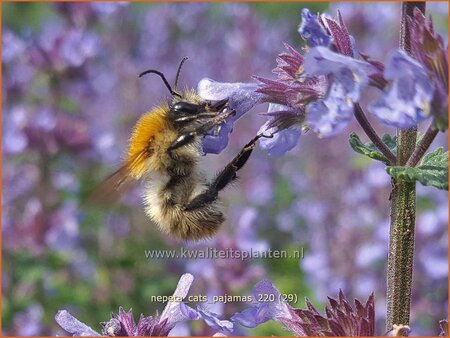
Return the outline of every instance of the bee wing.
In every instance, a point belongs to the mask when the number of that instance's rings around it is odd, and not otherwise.
[[[89,196],[86,202],[87,205],[102,206],[114,203],[118,201],[121,195],[135,185],[138,180],[137,176],[131,174],[137,163],[141,162],[145,156],[145,152],[140,152],[134,157],[98,185],[94,189]]]
[[[86,200],[86,204],[92,206],[102,206],[113,203],[117,202],[123,193],[131,188],[137,181],[137,180],[130,176],[129,165],[125,164],[99,184],[94,189]]]

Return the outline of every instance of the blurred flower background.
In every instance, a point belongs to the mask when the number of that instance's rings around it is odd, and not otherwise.
[[[258,148],[242,172],[240,181],[221,195],[226,202],[228,219],[216,238],[200,243],[180,243],[163,236],[143,213],[139,187],[124,196],[121,203],[100,209],[86,206],[84,202],[94,186],[118,167],[133,125],[141,115],[168,94],[160,79],[149,77],[138,79],[137,74],[148,68],[159,69],[172,81],[181,57],[190,57],[181,73],[181,84],[195,88],[203,76],[225,82],[250,82],[254,75],[273,78],[271,71],[285,41],[299,50],[304,44],[297,32],[302,7],[335,15],[339,9],[360,50],[384,62],[387,52],[398,45],[400,3],[58,3],[3,3],[2,66],[2,118],[3,168],[2,230],[3,234],[2,309],[3,335],[51,335],[64,333],[53,319],[58,309],[67,309],[79,319],[95,329],[121,306],[136,313],[152,314],[163,309],[165,304],[150,302],[150,295],[171,295],[180,276],[187,271],[197,277],[190,293],[208,295],[245,295],[263,278],[270,278],[281,292],[298,294],[297,307],[305,307],[304,296],[309,297],[318,309],[323,309],[327,295],[336,295],[340,287],[350,300],[354,297],[366,299],[374,291],[378,334],[384,334],[385,308],[385,280],[388,242],[390,181],[382,165],[352,152],[346,135],[359,129],[354,121],[337,137],[320,139],[313,133],[303,134],[298,146],[281,158],[274,158]],[[447,318],[448,280],[448,192],[418,185],[417,236],[411,322],[413,334],[438,334],[438,320]],[[202,260],[147,260],[144,250],[182,248],[215,248],[305,250],[304,259]],[[227,149],[219,155],[208,155],[202,163],[206,173],[222,168],[258,130],[265,120],[266,105],[256,107],[236,124]],[[448,8],[445,2],[427,4],[427,13],[432,14],[437,31],[447,39]],[[278,335],[287,334],[279,323],[269,322],[254,329],[239,328],[238,334]],[[176,326],[176,334],[212,334],[211,329],[199,322]],[[246,303],[216,304],[211,309],[225,318],[244,308]],[[447,134],[443,134],[434,142],[445,146]]]

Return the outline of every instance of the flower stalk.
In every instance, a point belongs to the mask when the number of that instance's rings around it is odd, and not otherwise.
[[[409,325],[413,266],[416,205],[416,183],[393,179],[391,195],[391,217],[387,275],[387,320],[386,329],[391,330],[394,325]],[[404,166],[415,150],[418,128],[414,127],[409,129],[397,129],[397,165]],[[410,35],[407,25],[409,17],[413,17],[414,8],[417,7],[423,14],[425,10],[425,2],[402,2],[402,13],[400,39],[400,47],[410,55],[411,49]]]
[[[355,109],[354,114],[357,121],[360,125],[366,134],[373,143],[383,154],[387,158],[391,164],[395,164],[397,160],[395,155],[391,151],[381,139],[372,126],[368,120],[361,106],[357,103],[355,105]]]
[[[406,164],[406,166],[415,167],[419,162],[422,158],[437,135],[439,131],[439,130],[435,125],[434,120],[425,133],[423,137],[409,159],[408,160]]]

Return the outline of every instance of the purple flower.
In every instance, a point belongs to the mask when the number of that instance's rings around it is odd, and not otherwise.
[[[145,317],[142,313],[137,324],[136,324],[133,317],[132,311],[126,312],[120,306],[118,315],[112,313],[110,321],[100,323],[103,326],[102,335],[107,336],[167,336],[169,333],[177,324],[187,320],[197,319],[196,312],[181,301],[186,297],[193,282],[194,278],[191,274],[185,274],[181,276],[176,289],[172,297],[176,301],[169,301],[161,315]],[[60,326],[69,333],[75,336],[99,336],[100,334],[78,320],[65,310],[60,310],[55,317]]]
[[[259,77],[254,77],[263,84],[257,91],[258,92],[266,95],[265,99],[271,103],[267,115],[271,118],[260,128],[259,133],[263,133],[269,135],[273,135],[273,138],[264,138],[260,139],[260,144],[263,149],[267,150],[270,155],[280,156],[295,147],[301,134],[300,130],[305,120],[305,104],[309,103],[323,97],[326,90],[327,82],[326,78],[322,76],[307,78],[303,76],[303,66],[304,60],[302,55],[289,45],[284,44],[288,52],[282,53],[277,57],[277,67],[272,71],[278,76],[278,80],[272,80]]]
[[[198,92],[200,96],[206,100],[216,101],[224,99],[228,99],[228,107],[236,112],[235,116],[230,116],[227,120],[211,131],[205,137],[203,143],[203,151],[206,153],[219,153],[228,145],[228,135],[232,132],[234,123],[244,114],[256,105],[263,102],[265,95],[261,94],[256,91],[261,85],[249,83],[222,83],[204,78],[198,84]]]
[[[192,310],[197,315],[192,319],[202,319],[210,327],[218,331],[217,334],[224,334],[224,333],[228,334],[232,333],[234,326],[232,322],[227,320],[219,320],[218,315],[210,311],[206,308],[202,306],[198,306],[196,310]]]
[[[297,309],[292,307],[280,298],[280,291],[268,280],[264,280],[256,285],[252,293],[254,302],[256,300],[257,304],[243,311],[232,316],[231,320],[247,327],[255,327],[269,320],[275,320],[283,323],[286,329],[290,331],[296,336],[373,336],[375,323],[374,296],[370,295],[365,305],[355,298],[355,309],[351,306],[341,290],[339,293],[339,301],[329,297],[328,298],[330,305],[325,307],[326,317],[322,316],[306,298],[307,309]],[[270,301],[258,302],[262,294]]]
[[[55,319],[62,328],[74,336],[100,336],[100,334],[88,326],[83,323],[79,321],[68,312],[65,310],[61,310],[56,314]]]
[[[345,91],[344,87],[339,83],[333,83],[330,88],[327,98],[323,100],[314,102],[307,106],[307,116],[308,126],[321,136],[331,136],[337,134],[345,128],[353,116],[353,102],[346,100]]]
[[[377,72],[377,69],[369,63],[336,53],[324,47],[317,47],[311,49],[309,53],[305,56],[305,72],[310,76],[327,75],[330,82],[328,92],[325,98],[311,103],[307,107],[307,118],[309,127],[322,136],[331,136],[341,131],[348,123],[352,117],[354,109],[353,106],[359,100],[362,89],[368,84],[370,74]]]
[[[282,318],[292,318],[289,305],[285,301],[281,299],[279,290],[274,286],[270,280],[263,280],[257,284],[252,292],[252,299],[258,303],[239,313],[234,314],[231,318],[231,321],[238,323],[246,327],[255,327],[270,320]],[[272,301],[258,301],[261,297],[261,295]]]
[[[270,104],[267,115],[272,117],[259,129],[258,134],[272,135],[273,137],[261,138],[259,142],[261,148],[267,151],[270,155],[277,156],[282,156],[288,151],[294,148],[297,144],[301,134],[301,125],[304,121],[305,117],[304,109],[296,109],[281,105],[275,104]]]
[[[334,50],[341,54],[352,57],[354,56],[354,49],[352,41],[353,39],[349,34],[346,26],[343,20],[340,12],[338,10],[338,16],[339,22],[336,21],[323,15],[321,18],[324,25],[326,27],[332,38],[333,50]]]
[[[446,130],[448,126],[448,63],[447,48],[445,48],[443,38],[434,32],[434,28],[431,19],[427,22],[422,12],[415,7],[414,18],[409,18],[408,24],[411,37],[411,52],[414,58],[420,62],[424,68],[432,83],[435,90],[431,104],[431,113],[436,117],[438,127],[443,130]]]
[[[391,82],[383,93],[380,99],[368,106],[369,111],[377,116],[385,124],[399,128],[409,128],[424,120],[430,115],[431,101],[433,97],[433,88],[427,75],[423,67],[403,51],[397,49],[390,57],[384,72],[384,77]]]
[[[324,46],[328,46],[331,40],[330,36],[325,30],[323,26],[319,21],[317,15],[312,15],[308,8],[304,8],[301,13],[302,20],[300,25],[298,29],[299,34],[305,39],[307,44],[309,47]]]
[[[302,20],[298,30],[299,34],[306,40],[308,47],[316,47],[321,46],[329,48],[341,54],[352,57],[354,56],[353,38],[349,34],[340,12],[338,12],[338,22],[332,19],[323,14],[321,15],[312,15],[308,9],[304,8],[302,11]]]
[[[374,336],[375,315],[374,306],[374,295],[370,295],[365,305],[355,298],[355,308],[352,307],[340,289],[339,296],[339,301],[329,297],[328,298],[330,305],[325,307],[326,317],[322,316],[306,298],[307,309],[298,309],[290,308],[291,318],[282,317],[279,319],[285,326],[290,331],[296,336]]]
[[[303,71],[303,65],[304,59],[302,55],[297,51],[293,47],[286,43],[284,45],[288,52],[285,52],[278,55],[276,60],[277,62],[277,67],[272,72],[278,75],[278,80],[290,82],[297,81],[299,77]]]
[[[371,64],[367,62],[355,59],[351,57],[336,53],[327,48],[318,46],[320,47],[312,48],[305,56],[304,66],[305,68],[305,72],[308,76],[327,75],[333,75],[332,81],[343,82],[348,96],[353,100],[358,100],[360,92],[364,85],[366,85],[371,74],[378,72],[378,69]],[[349,75],[351,73],[353,80]]]
[[[279,54],[277,58],[277,66],[273,71],[277,76],[278,80],[272,80],[260,77],[254,77],[258,80],[263,83],[257,92],[267,95],[266,101],[294,107],[301,107],[308,103],[323,97],[326,92],[328,82],[324,76],[310,77],[306,77],[304,73],[304,60],[303,56],[287,43],[285,43],[286,52]]]

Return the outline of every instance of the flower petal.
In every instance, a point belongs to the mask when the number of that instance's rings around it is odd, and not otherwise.
[[[61,310],[57,312],[55,318],[56,322],[66,331],[75,336],[100,336],[100,334],[85,324],[81,322],[71,315],[67,310]]]
[[[133,336],[135,333],[136,329],[136,325],[134,320],[132,311],[130,308],[129,312],[127,312],[122,308],[124,307],[119,307],[119,316],[118,316],[124,330],[127,336]]]
[[[298,29],[299,33],[306,42],[309,47],[323,46],[327,47],[331,40],[331,38],[319,21],[317,15],[312,15],[308,8],[303,8],[301,14],[302,20]]]
[[[333,39],[333,43],[335,46],[337,51],[342,54],[352,57],[354,56],[354,50],[352,42],[352,39],[349,34],[347,28],[344,23],[340,12],[339,12],[339,23],[334,20],[324,16],[322,21],[330,33]]]
[[[214,135],[214,131],[204,137],[202,145],[204,154],[208,154],[209,153],[218,154],[224,150],[228,144],[228,138],[233,129],[232,123],[223,123],[218,126],[218,133]]]
[[[256,83],[224,83],[218,82],[204,77],[198,84],[198,94],[204,99],[214,101],[220,100],[228,98],[229,108],[236,111],[236,115],[232,116],[229,120],[235,121],[241,117],[245,113],[257,104],[261,102],[264,96],[264,95],[255,91],[261,86]]]
[[[259,303],[239,313],[234,314],[231,318],[231,321],[236,322],[247,327],[255,327],[269,320],[280,318],[286,318],[290,319],[292,317],[289,309],[289,305],[283,300],[281,299],[279,290],[274,286],[270,280],[263,280],[256,285],[252,293],[253,295],[253,299],[257,301],[261,299],[261,295],[268,299],[274,299],[271,301],[257,302]]]
[[[333,74],[333,80],[342,81],[344,80],[349,81],[348,72],[352,73],[352,79],[358,91],[352,99],[356,100],[359,99],[359,93],[363,87],[368,83],[369,76],[378,72],[377,68],[368,62],[357,60],[351,57],[333,52],[327,48],[321,47],[317,47],[311,49],[305,56],[305,71],[309,76],[314,75],[324,75]]]
[[[208,326],[220,332],[228,333],[232,333],[234,326],[234,325],[231,321],[225,320],[221,320],[219,319],[217,314],[213,313],[205,308],[206,307],[198,306],[197,310],[200,316],[205,322]]]
[[[345,128],[351,119],[354,111],[353,106],[353,102],[345,96],[345,90],[340,83],[332,83],[328,96],[325,100],[313,102],[306,107],[308,126],[320,135],[326,137],[335,135]]]
[[[204,153],[219,153],[228,145],[228,135],[232,132],[234,122],[240,118],[244,114],[256,105],[263,102],[266,95],[256,91],[260,86],[260,84],[252,83],[222,83],[214,81],[210,79],[204,78],[198,84],[198,93],[203,99],[208,100],[215,101],[224,99],[228,99],[228,105],[229,109],[235,110],[236,114],[230,117],[218,127],[209,132],[204,138],[203,149]]]
[[[430,116],[431,111],[430,107],[433,96],[433,88],[423,67],[403,51],[398,50],[391,55],[385,70],[384,75],[387,80],[391,80],[391,83],[378,100],[368,106],[368,110],[379,118],[384,124],[400,128],[410,128]]]
[[[270,103],[268,110],[267,115],[272,117],[259,129],[258,134],[272,135],[272,137],[264,137],[259,140],[260,147],[268,152],[271,156],[281,156],[296,146],[302,132],[297,128],[304,122],[305,116],[304,109],[294,109],[287,106]]]
[[[305,58],[305,70],[308,75],[329,75],[331,82],[328,91],[324,100],[310,103],[307,107],[307,119],[310,127],[322,136],[331,136],[341,131],[348,123],[353,115],[353,110],[354,103],[359,101],[362,89],[369,83],[369,76],[378,71],[376,67],[367,62],[354,59],[350,57],[333,52],[326,48],[322,47],[317,47],[311,49]]]
[[[277,132],[275,132],[277,128],[272,128],[266,129],[270,121],[267,121],[261,128],[258,133],[262,132],[270,134],[273,133],[273,138],[268,138],[262,137],[259,141],[259,146],[270,154],[268,155],[277,156],[282,156],[288,151],[294,148],[297,144],[301,134],[300,130],[293,128],[284,129]]]
[[[183,301],[169,301],[166,306],[162,313],[160,318],[160,322],[167,320],[167,325],[173,328],[177,323],[184,321],[188,319],[183,313],[182,309],[180,307]],[[183,299],[186,297],[192,284],[194,280],[193,275],[187,273],[182,275],[179,281],[176,289],[173,295],[174,298]]]

